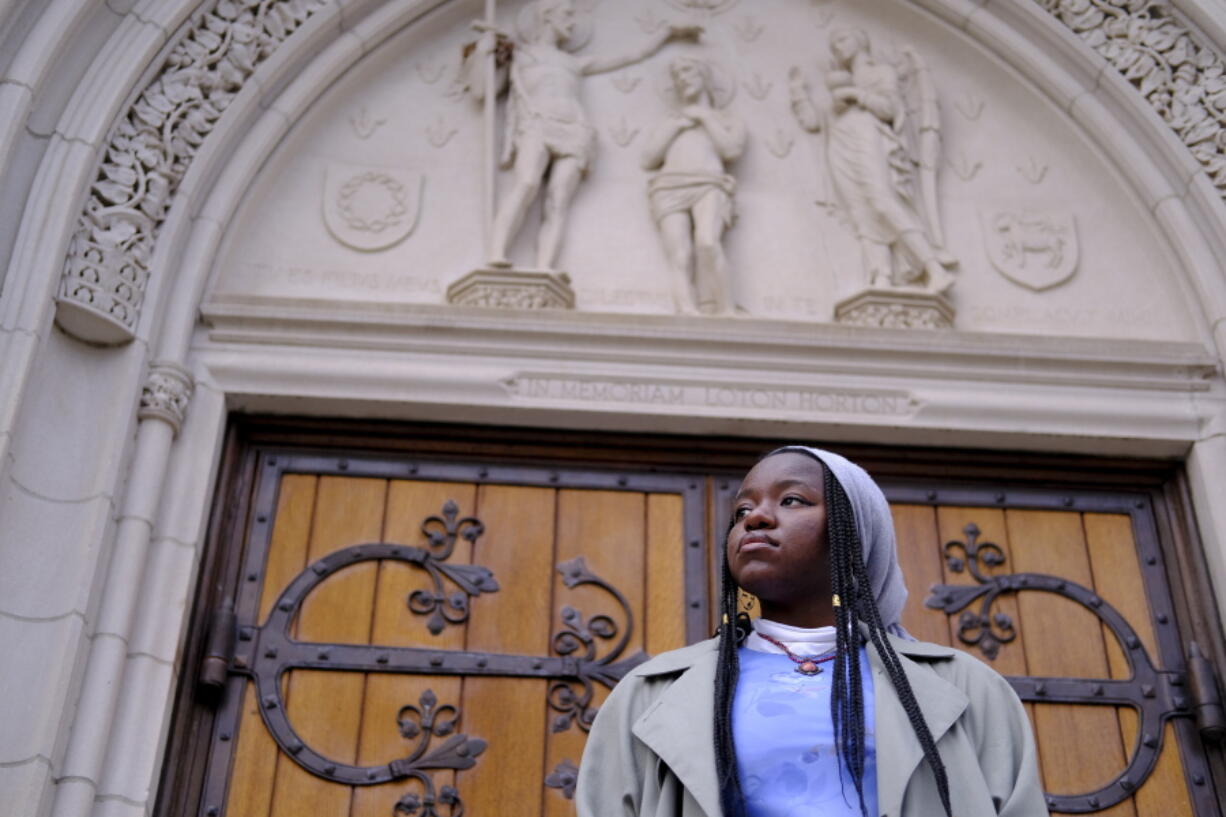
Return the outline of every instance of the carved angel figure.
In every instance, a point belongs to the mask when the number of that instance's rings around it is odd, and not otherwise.
[[[731,284],[722,245],[723,232],[733,223],[735,179],[726,172],[725,165],[741,156],[746,140],[746,128],[737,116],[716,106],[712,67],[701,60],[682,56],[671,61],[670,70],[679,105],[677,110],[660,122],[649,136],[642,160],[646,170],[657,170],[648,183],[648,198],[652,216],[661,235],[672,274],[673,303],[679,312],[715,314],[732,312]]]
[[[617,70],[650,57],[672,39],[695,39],[702,31],[697,27],[666,26],[634,53],[605,58],[575,55],[566,50],[578,28],[573,0],[537,0],[527,11],[534,25],[526,39],[515,43],[510,36],[487,29],[465,64],[466,86],[480,98],[484,95],[481,66],[497,50],[500,66],[495,93],[509,87],[506,129],[500,160],[503,169],[515,169],[514,184],[498,206],[492,229],[489,265],[509,268],[508,249],[543,184],[546,188],[537,252],[537,269],[554,269],[571,200],[589,166],[595,147],[595,133],[588,121],[579,95],[584,76]]]
[[[936,173],[940,149],[938,100],[927,67],[911,49],[904,50],[900,67],[874,58],[867,33],[858,29],[838,29],[830,35],[832,66],[825,77],[832,101],[828,111],[818,111],[799,67],[789,71],[792,110],[803,128],[812,132],[824,132],[827,166],[835,192],[855,229],[871,287],[913,287],[941,293],[954,283],[950,271],[957,261],[945,251],[936,198]]]

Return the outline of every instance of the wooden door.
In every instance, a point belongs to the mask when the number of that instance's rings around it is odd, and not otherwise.
[[[237,636],[224,708],[217,718],[201,813],[210,817],[370,816],[484,814],[559,815],[571,813],[574,776],[590,722],[613,682],[650,655],[707,635],[702,486],[693,477],[315,457],[284,455],[264,458],[236,600]]]
[[[238,633],[234,645],[215,649],[228,678],[217,708],[174,737],[182,752],[202,752],[198,785],[185,778],[180,790],[197,792],[158,813],[210,817],[280,817],[297,814],[398,817],[572,814],[573,782],[590,718],[618,677],[645,656],[703,638],[713,630],[714,559],[741,467],[726,461],[689,474],[668,469],[671,454],[653,447],[648,465],[600,470],[449,459],[421,460],[402,454],[328,455],[261,448],[249,452],[244,507],[235,509],[234,541],[216,544],[232,561],[213,631]],[[1184,639],[1178,634],[1150,492],[959,486],[887,473],[881,480],[892,503],[911,597],[903,621],[917,637],[969,650],[1007,676],[1026,702],[1038,740],[1043,780],[1053,812],[1148,816],[1221,814],[1188,700]],[[688,462],[692,445],[684,444],[671,462]]]
[[[902,622],[916,638],[968,650],[1007,677],[1024,700],[1037,739],[1042,779],[1052,813],[1090,813],[1123,817],[1165,817],[1221,814],[1202,747],[1195,730],[1182,640],[1175,626],[1172,603],[1149,497],[1142,493],[940,488],[939,484],[892,484],[885,482],[910,593]],[[720,508],[729,507],[735,485],[721,491]],[[755,614],[753,597],[742,597],[745,611]]]

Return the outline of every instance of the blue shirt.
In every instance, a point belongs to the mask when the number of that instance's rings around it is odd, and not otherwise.
[[[822,672],[809,677],[796,671],[796,664],[785,655],[739,649],[740,673],[732,710],[732,726],[741,785],[749,817],[860,817],[861,812],[854,784],[845,766],[842,775],[831,720],[832,662],[821,664]],[[864,648],[860,649],[860,669],[864,692],[866,755],[863,781],[865,803],[868,815],[877,815],[877,797],[872,676]]]

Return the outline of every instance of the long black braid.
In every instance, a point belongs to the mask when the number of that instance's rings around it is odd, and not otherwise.
[[[823,464],[832,591],[835,599],[836,655],[834,660],[831,714],[835,742],[842,764],[852,779],[862,813],[867,816],[863,779],[866,753],[864,699],[859,662],[862,624],[873,644],[901,702],[935,778],[946,817],[952,816],[947,773],[898,657],[888,639],[871,588],[849,497],[830,469]],[[725,817],[743,817],[746,808],[739,780],[731,719],[732,704],[739,674],[738,647],[749,631],[742,613],[738,621],[737,587],[729,569],[725,546],[722,565],[719,661],[715,682],[714,734],[716,767]],[[812,456],[804,449],[782,449]]]

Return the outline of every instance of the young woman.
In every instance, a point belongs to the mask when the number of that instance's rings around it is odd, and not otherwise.
[[[1032,817],[1047,815],[1030,728],[1023,707],[1007,682],[981,662],[958,650],[912,640],[899,623],[907,591],[898,564],[891,516],[884,495],[864,470],[838,455],[815,448],[787,447],[765,456],[747,475],[738,494],[724,554],[721,628],[713,639],[657,656],[628,675],[612,692],[593,725],[580,768],[576,798],[580,817],[879,817]],[[736,596],[738,587],[758,597],[762,617],[737,627]]]

